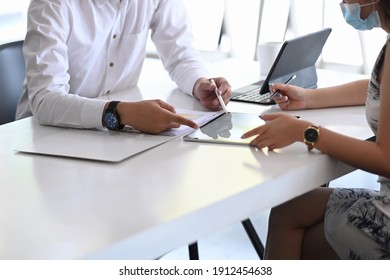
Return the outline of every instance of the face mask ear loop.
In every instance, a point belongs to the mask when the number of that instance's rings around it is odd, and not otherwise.
[[[379,3],[380,0],[375,1],[376,0],[372,0],[374,1],[372,3],[361,4],[355,3],[357,4],[361,7],[365,7],[371,5],[373,6],[373,11],[374,9],[374,5],[378,3]],[[344,3],[345,5],[344,1],[341,3]],[[346,4],[348,5],[349,5],[351,4]]]
[[[372,10],[373,8],[372,12],[375,12],[375,4],[379,3],[379,0],[375,1],[376,0],[373,0],[372,5]]]

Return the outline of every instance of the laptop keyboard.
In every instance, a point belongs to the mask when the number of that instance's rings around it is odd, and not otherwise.
[[[232,96],[231,100],[240,101],[244,101],[248,102],[257,103],[269,102],[270,93],[262,94],[259,93],[259,88],[252,90],[233,97]]]

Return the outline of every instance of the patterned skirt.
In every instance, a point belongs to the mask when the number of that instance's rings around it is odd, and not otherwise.
[[[324,223],[325,237],[329,243],[341,259],[383,259],[390,259],[390,219],[379,210],[374,203],[382,202],[385,198],[376,191],[372,190],[352,188],[354,189],[338,188],[334,188],[329,197],[325,214]]]

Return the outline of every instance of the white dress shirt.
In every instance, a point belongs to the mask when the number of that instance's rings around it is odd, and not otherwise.
[[[21,99],[17,112],[17,119],[33,114],[34,118],[41,124],[72,127],[90,128],[102,126],[101,119],[104,106],[107,101],[97,99],[97,97],[134,86],[138,83],[146,52],[146,45],[149,31],[165,68],[181,90],[191,95],[196,79],[210,75],[202,64],[199,53],[192,45],[192,31],[182,0],[37,0],[32,0],[28,12],[28,27],[23,50],[26,62],[27,89]]]

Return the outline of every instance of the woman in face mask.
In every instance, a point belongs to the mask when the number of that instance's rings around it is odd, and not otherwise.
[[[364,141],[344,136],[321,126],[283,113],[267,114],[261,117],[267,123],[246,133],[242,137],[256,136],[250,145],[260,148],[278,149],[298,141],[306,144],[309,151],[315,148],[352,166],[379,175],[380,191],[354,188],[319,188],[272,209],[270,216],[265,258],[270,259],[390,259],[390,42],[390,36],[388,34],[386,42],[378,57],[369,80],[361,80],[342,85],[327,88],[305,89],[293,85],[277,84],[270,91],[281,90],[274,100],[282,110],[291,110],[342,106],[365,105],[367,120],[376,137],[376,141]],[[390,0],[348,0],[340,4],[346,22],[359,30],[369,30],[375,27],[379,27],[390,33]]]
[[[380,23],[380,19],[379,15],[378,10],[375,9],[375,4],[379,4],[379,0],[376,1],[372,1],[368,3],[363,4],[363,0],[361,5],[358,1],[343,1],[340,5],[345,21],[353,27],[358,30],[364,31],[365,30],[370,30],[376,27],[381,27]]]

